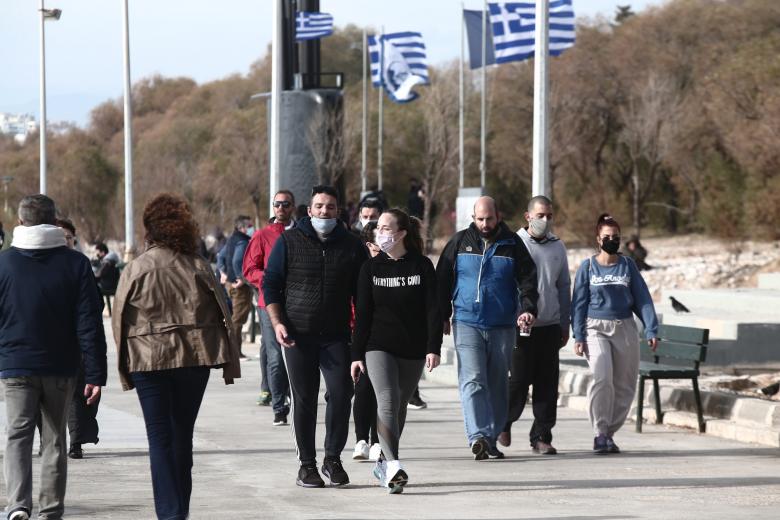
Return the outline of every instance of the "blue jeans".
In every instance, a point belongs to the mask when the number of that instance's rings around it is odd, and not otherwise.
[[[147,372],[132,372],[131,376],[137,392],[146,424],[156,514],[159,520],[184,520],[188,516],[192,484],[191,471],[193,463],[192,451],[194,426],[210,374],[209,367],[191,367]]]
[[[261,338],[266,365],[266,374],[263,379],[267,382],[272,398],[272,406],[274,413],[289,414],[289,409],[285,402],[289,392],[289,381],[283,358],[280,344],[276,340],[274,329],[268,313],[265,308],[258,308],[261,325]],[[263,362],[263,356],[261,356],[261,365]]]
[[[480,437],[484,437],[491,446],[495,446],[496,437],[502,430],[506,421],[508,412],[508,400],[509,370],[516,331],[515,327],[500,328],[483,330],[460,322],[454,322],[453,327],[458,365],[458,378],[463,410],[466,434],[470,444]]]

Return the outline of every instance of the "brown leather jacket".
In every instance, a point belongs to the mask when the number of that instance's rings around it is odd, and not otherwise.
[[[118,366],[123,388],[130,391],[134,386],[130,377],[130,372],[159,370],[197,366],[222,367],[226,384],[233,384],[233,378],[240,378],[239,339],[234,337],[229,310],[224,294],[206,260],[194,255],[179,254],[165,247],[153,245],[124,268],[116,291],[112,322],[118,353]]]

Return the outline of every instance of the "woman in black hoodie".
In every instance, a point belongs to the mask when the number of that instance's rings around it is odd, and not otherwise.
[[[356,307],[356,324],[352,347],[352,376],[355,381],[367,371],[373,384],[377,400],[377,428],[383,454],[374,469],[374,474],[391,493],[401,493],[409,479],[398,458],[399,438],[405,422],[407,404],[419,381],[424,366],[431,370],[439,365],[442,336],[442,321],[438,306],[435,271],[432,263],[422,252],[419,221],[396,208],[383,213],[378,222],[376,242],[383,252],[364,263],[359,276]]]

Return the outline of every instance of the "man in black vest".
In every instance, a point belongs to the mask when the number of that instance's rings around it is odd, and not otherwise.
[[[349,372],[351,358],[349,349],[351,304],[355,296],[358,273],[367,256],[364,246],[338,219],[338,193],[331,186],[316,186],[313,190],[307,217],[300,219],[296,227],[283,233],[272,249],[262,284],[266,306],[278,342],[283,347],[283,354],[290,381],[294,433],[300,466],[296,484],[303,487],[323,487],[324,483],[317,470],[315,440],[320,371],[325,379],[327,394],[325,452],[322,471],[334,486],[346,485],[350,480],[341,463],[340,456],[348,437],[350,406],[353,388]]]

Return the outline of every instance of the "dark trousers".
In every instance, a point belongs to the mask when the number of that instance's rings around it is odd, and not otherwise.
[[[325,451],[326,457],[339,457],[346,443],[348,435],[351,399],[353,394],[353,386],[349,371],[351,362],[349,347],[344,340],[326,340],[298,336],[294,347],[282,349],[286,367],[289,376],[292,401],[292,423],[299,461],[303,464],[316,462],[315,434],[316,430],[318,398],[321,372],[326,384]]]
[[[373,386],[367,374],[362,374],[354,386],[353,417],[355,428],[356,441],[364,440],[372,445],[379,442],[377,430],[377,402]]]
[[[521,416],[528,398],[529,386],[533,386],[532,396],[534,421],[530,431],[530,439],[531,445],[538,441],[552,443],[552,429],[556,423],[559,373],[559,350],[561,346],[561,327],[556,325],[533,328],[530,337],[518,336],[516,345],[512,353],[511,374],[509,386],[509,406],[508,421],[503,431],[510,431],[512,423],[518,420]]]
[[[88,406],[84,394],[85,383],[83,366],[78,375],[74,392],[73,398],[70,405],[68,415],[68,427],[70,438],[70,444],[97,444],[99,440],[99,426],[96,418],[98,413],[99,401]]]
[[[193,433],[195,423],[209,377],[210,369],[206,367],[191,367],[147,372],[135,372],[131,374],[143,412],[147,432],[156,515],[161,520],[184,520],[188,515],[192,484],[191,471],[193,463]]]

